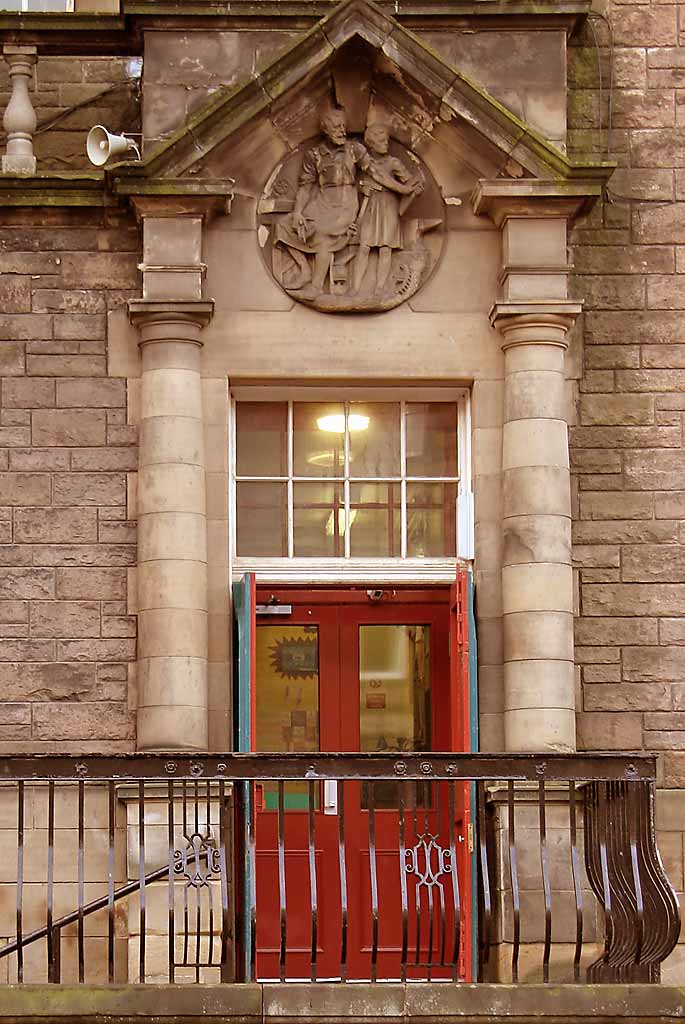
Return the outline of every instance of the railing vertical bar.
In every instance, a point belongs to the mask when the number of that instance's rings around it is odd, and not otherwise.
[[[379,919],[378,896],[376,850],[375,829],[375,780],[370,780],[367,785],[368,797],[369,860],[372,927],[371,972],[371,982],[377,982],[378,933]]]
[[[574,981],[578,982],[580,978],[580,966],[583,938],[583,909],[579,854],[577,843],[577,808],[575,784],[572,780],[569,784],[569,817],[571,864],[575,899],[576,917],[576,936],[573,965],[574,973]]]
[[[636,923],[636,934],[634,962],[636,966],[640,964],[643,949],[644,939],[645,910],[638,852],[638,833],[639,811],[635,798],[637,786],[627,782],[624,787],[624,800],[629,823],[631,858],[632,873],[635,895]]]
[[[84,852],[85,806],[85,784],[83,780],[79,780],[77,785],[78,829],[78,845],[77,864],[78,908],[77,939],[78,971],[79,984],[83,984],[85,980],[84,924],[84,918],[83,909],[85,901]]]
[[[478,780],[476,785],[478,809],[478,836],[483,897],[483,960],[486,964],[489,960],[491,937],[492,915],[492,902],[487,851],[485,813],[485,784],[484,780]]]
[[[398,785],[399,842],[399,862],[401,897],[402,929],[401,976],[402,983],[406,982],[407,974],[408,928],[407,874],[407,858],[405,828],[405,792],[406,782],[399,780]]]
[[[145,945],[146,935],[146,901],[145,878],[145,807],[144,803],[145,793],[144,781],[140,781],[138,785],[138,817],[139,839],[139,929],[140,933],[139,950],[139,980],[141,984],[145,983],[145,967],[146,949]]]
[[[607,797],[609,784],[605,782],[599,782],[596,787],[597,791],[597,818],[600,861],[605,917],[605,941],[603,955],[603,962],[608,963],[613,933],[613,916],[612,897],[608,866],[607,843],[607,818],[609,811],[609,802]]]
[[[54,983],[54,949],[53,920],[54,898],[54,840],[55,818],[55,782],[51,779],[48,784],[47,875],[47,899],[46,912],[48,981]]]
[[[174,782],[170,780],[167,787],[168,863],[168,967],[169,984],[175,984],[175,884],[174,879],[175,857],[175,833],[174,810]]]
[[[444,889],[443,885],[439,882],[438,887],[441,914],[440,939],[440,951],[439,962],[440,966],[445,966],[447,929],[446,918],[446,909]],[[441,825],[443,819],[442,814],[443,792],[443,787],[450,784],[439,781],[435,783],[437,796],[436,799],[436,810],[437,826],[436,833],[440,835]],[[438,862],[438,870],[442,871],[443,864]]]
[[[16,894],[16,923],[17,945],[17,983],[23,983],[24,977],[23,934],[23,898],[24,864],[25,796],[25,781],[19,781],[17,792],[17,871]]]
[[[207,851],[207,873],[210,880],[208,887],[208,914],[209,918],[208,927],[208,951],[207,966],[214,966],[214,898],[213,900],[214,887],[211,883],[212,863],[211,859],[212,853],[211,802],[210,783],[207,779],[205,783],[206,791],[206,821]]]
[[[230,914],[228,887],[228,860],[227,849],[230,849],[230,835],[228,817],[226,810],[226,783],[220,779],[218,789],[219,846],[220,855],[222,916],[221,935],[221,982],[226,983],[234,979],[230,978],[229,967]],[[250,977],[248,973],[246,980]]]
[[[107,787],[108,791],[108,890],[107,894],[108,900],[108,979],[110,984],[114,984],[115,970],[115,913],[114,902],[115,880],[115,847],[116,825],[116,792],[114,780],[110,780]]]
[[[183,945],[183,953],[182,962],[183,966],[187,966],[188,962],[189,940],[189,912],[188,889],[187,885],[182,885],[183,899],[183,918],[184,922]],[[187,792],[187,780],[182,780],[182,821],[183,841],[187,848],[189,844],[188,825]]]
[[[456,809],[455,788],[457,784],[454,780],[448,780],[449,843],[452,881],[454,917],[454,940],[452,960],[452,980],[456,982],[459,977],[459,964],[461,933],[461,905],[456,843]]]
[[[420,912],[420,886],[418,876],[414,887],[415,905],[416,940],[414,965],[418,966],[420,962],[421,929]],[[420,782],[415,780],[412,787],[412,804],[415,846],[417,845],[419,837],[418,826],[418,818],[419,790]]]
[[[318,937],[317,933],[318,923],[317,886],[315,835],[315,789],[316,783],[309,781],[308,786],[309,807],[308,820],[309,877],[310,881],[311,942],[310,977],[312,982],[316,982],[317,970],[317,951]]]
[[[195,958],[194,967],[196,984],[200,982],[201,944],[201,910],[202,888],[194,885],[195,903]],[[197,838],[200,834],[200,797],[199,782],[196,778],[193,787],[194,834]],[[195,870],[202,873],[202,860],[203,854],[200,847],[196,855]]]
[[[256,894],[256,826],[255,822],[256,808],[255,804],[256,784],[249,781],[245,784],[247,788],[247,806],[249,877],[250,890],[249,894],[250,914],[250,942],[249,957],[250,957],[248,978],[252,981],[256,981],[257,963],[257,917]]]
[[[539,825],[541,866],[545,909],[545,926],[543,956],[543,982],[549,982],[549,969],[551,946],[552,911],[551,902],[551,889],[546,824],[546,798],[545,781],[540,781],[538,786],[539,798]]]
[[[345,983],[347,976],[347,945],[348,923],[348,903],[346,855],[345,816],[345,780],[340,780],[338,786],[338,842],[339,864],[341,907],[341,928],[340,965],[341,981]]]
[[[513,984],[518,983],[518,971],[520,948],[520,896],[515,832],[515,788],[513,780],[509,780],[507,785],[508,791],[507,795],[508,815],[508,843],[509,865],[512,895],[513,935],[511,970]]]
[[[281,778],[278,782],[278,867],[279,889],[280,935],[279,974],[281,982],[285,982],[286,972],[287,938],[286,891],[285,842],[285,805],[284,782]]]

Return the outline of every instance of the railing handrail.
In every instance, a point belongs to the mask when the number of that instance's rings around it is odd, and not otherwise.
[[[556,753],[484,753],[470,754],[443,752],[381,753],[201,753],[157,752],[113,755],[61,756],[8,754],[0,757],[0,782],[116,782],[226,781],[277,780],[395,779],[535,782],[656,781],[656,756],[640,752],[624,754],[588,752],[574,754]]]
[[[21,945],[25,948],[29,944],[47,937],[50,931],[55,932],[117,902],[121,899],[134,894],[142,887],[159,880],[167,875],[171,869],[168,863],[147,874],[141,879],[132,880],[119,888],[113,890],[111,896],[108,894],[93,900],[79,908],[53,920],[51,928],[44,926],[30,932],[22,937]],[[17,951],[19,943],[16,939],[0,948],[0,959]],[[195,860],[194,856],[190,855],[188,860]]]

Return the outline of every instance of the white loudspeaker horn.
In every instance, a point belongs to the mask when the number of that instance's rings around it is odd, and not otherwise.
[[[133,150],[138,160],[142,159],[137,144],[131,139],[123,135],[111,134],[103,125],[96,125],[88,132],[86,150],[90,162],[96,166],[103,166],[112,158]]]

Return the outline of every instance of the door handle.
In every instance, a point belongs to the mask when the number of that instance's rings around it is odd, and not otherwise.
[[[329,815],[337,815],[338,811],[338,785],[336,780],[325,780],[323,784],[324,814]]]

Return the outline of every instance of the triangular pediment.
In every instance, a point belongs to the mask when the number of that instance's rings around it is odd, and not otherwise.
[[[608,164],[577,164],[503,106],[476,83],[430,49],[423,41],[367,0],[347,0],[268,65],[238,87],[218,92],[170,138],[138,164],[115,167],[112,174],[116,191],[135,191],[135,179],[202,180],[250,171],[256,164],[273,166],[281,156],[317,133],[321,105],[332,102],[345,107],[351,132],[362,132],[370,103],[380,106],[393,123],[395,136],[417,153],[437,140],[447,159],[461,163],[477,178],[505,177],[557,181],[580,179],[604,180],[610,171]]]

